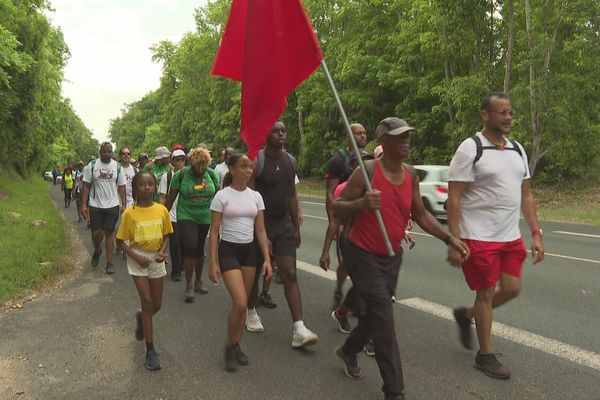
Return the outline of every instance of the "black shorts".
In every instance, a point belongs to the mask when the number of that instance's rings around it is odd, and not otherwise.
[[[103,208],[89,207],[89,212],[91,228],[92,231],[103,230],[109,232],[113,232],[115,229],[116,223],[119,217],[119,206],[109,208]]]
[[[273,256],[289,256],[296,257],[296,229],[290,219],[282,219],[280,220],[265,221],[265,225],[267,236],[272,245]]]
[[[257,265],[256,248],[254,242],[248,243],[234,243],[221,240],[218,246],[218,258],[221,272],[225,272],[234,269],[238,269],[241,267],[249,267],[247,266],[256,267]]]
[[[204,250],[206,239],[210,226],[210,224],[197,224],[196,222],[188,220],[178,220],[177,222],[180,234],[179,238],[181,244],[182,254],[184,259],[195,259],[200,257],[204,257],[205,253]]]

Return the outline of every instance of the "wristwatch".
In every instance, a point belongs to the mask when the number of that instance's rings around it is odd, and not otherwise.
[[[539,237],[539,238],[543,237],[543,232],[541,228],[539,228],[537,229],[532,231],[531,234],[532,237]]]

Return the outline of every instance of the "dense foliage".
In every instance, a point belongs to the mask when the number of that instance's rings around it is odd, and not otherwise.
[[[379,120],[390,115],[401,116],[418,129],[411,160],[416,163],[447,163],[459,143],[480,128],[478,109],[481,96],[494,89],[510,92],[515,112],[513,136],[524,144],[530,156],[530,164],[537,177],[552,182],[598,174],[600,145],[600,70],[596,65],[600,57],[600,2],[594,0],[486,0],[303,0],[319,37],[325,56],[351,120],[363,123],[371,133]],[[120,145],[131,145],[135,151],[150,151],[159,144],[210,142],[217,148],[231,145],[243,148],[238,136],[240,88],[237,83],[211,76],[210,69],[226,21],[230,1],[215,0],[196,11],[197,32],[186,34],[178,44],[166,41],[154,46],[154,60],[163,64],[163,75],[160,88],[127,107],[112,123],[111,138]],[[283,118],[288,127],[291,151],[298,155],[302,174],[321,174],[325,161],[345,140],[340,118],[323,73],[319,70],[290,96],[288,108]],[[282,69],[295,60],[280,60]]]
[[[64,99],[61,94],[61,84],[63,80],[63,70],[69,56],[69,52],[60,30],[52,26],[44,13],[50,9],[46,0],[0,0],[0,139],[3,144],[0,148],[0,170],[11,169],[25,175],[82,158],[88,155],[97,153],[98,143],[91,137],[91,133],[75,113],[68,99]]]

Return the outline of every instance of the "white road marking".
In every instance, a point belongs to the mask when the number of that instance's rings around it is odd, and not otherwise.
[[[516,328],[494,321],[492,331],[494,335],[554,356],[559,357],[584,366],[600,371],[600,354],[595,353],[581,348],[536,334],[517,328]],[[408,298],[397,302],[414,309],[432,314],[448,320],[453,321],[452,309],[420,298]]]
[[[600,371],[600,354],[595,353],[578,347],[507,325],[494,321],[492,331],[495,336],[500,337],[536,350]],[[419,298],[410,298],[397,301],[398,303],[411,308],[437,316],[450,321],[454,320],[451,308]],[[297,268],[307,272],[332,281],[336,281],[336,274],[333,270],[324,271],[320,267],[297,259]]]
[[[562,231],[553,231],[551,232],[560,234],[577,236],[587,237],[596,238],[600,238],[600,235],[588,234],[574,232]]]
[[[303,214],[303,217],[307,218],[311,218],[316,219],[329,221],[327,217],[316,216],[307,214]]]
[[[313,205],[326,206],[324,205],[326,204],[322,203],[307,201],[301,201],[301,203],[309,204]]]

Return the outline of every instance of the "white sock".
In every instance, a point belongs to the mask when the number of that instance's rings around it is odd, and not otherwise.
[[[304,327],[304,324],[302,320],[298,320],[300,321],[296,321],[293,323],[294,329],[294,331],[297,332],[302,328]]]
[[[248,316],[256,316],[257,314],[256,309],[254,308],[250,309],[248,309]]]

